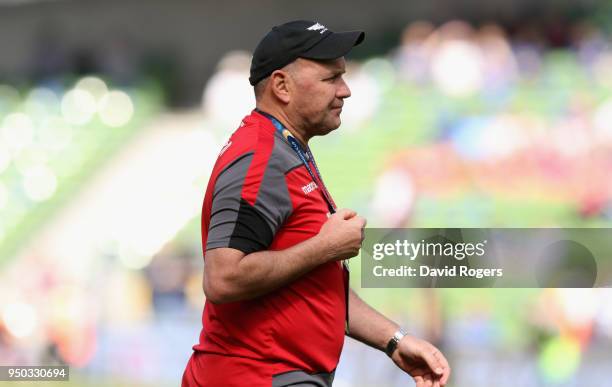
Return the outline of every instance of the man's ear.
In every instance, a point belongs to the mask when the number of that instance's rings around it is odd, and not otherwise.
[[[280,100],[286,104],[290,103],[292,86],[292,80],[288,72],[281,70],[275,70],[270,76],[270,84],[273,94]]]

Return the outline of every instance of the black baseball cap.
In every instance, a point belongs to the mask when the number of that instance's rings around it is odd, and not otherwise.
[[[275,70],[280,69],[300,57],[315,60],[330,60],[344,56],[355,46],[361,43],[366,35],[363,31],[333,32],[318,22],[302,20],[289,22],[275,27],[260,41],[254,52],[251,64],[249,82],[254,85],[271,74]]]

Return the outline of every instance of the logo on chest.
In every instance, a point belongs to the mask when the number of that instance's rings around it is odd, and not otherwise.
[[[302,187],[302,191],[307,195],[317,189],[318,187],[314,181],[313,181],[308,184]]]

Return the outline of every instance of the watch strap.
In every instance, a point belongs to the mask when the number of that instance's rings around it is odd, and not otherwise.
[[[389,340],[385,349],[385,353],[390,357],[391,357],[398,345],[400,340],[405,336],[407,335],[407,333],[403,328],[399,328],[394,334],[392,338]]]

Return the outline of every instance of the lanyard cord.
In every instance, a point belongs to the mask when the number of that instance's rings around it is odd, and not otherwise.
[[[336,213],[336,207],[334,202],[326,188],[321,177],[321,175],[309,147],[307,147],[305,153],[298,141],[280,121],[271,115],[258,109],[254,109],[259,113],[265,116],[271,121],[281,135],[286,138],[290,145],[303,163],[314,182],[319,184],[324,198],[331,214]],[[311,160],[316,172],[316,178],[307,160]]]
[[[306,148],[306,155],[298,141],[280,121],[271,115],[258,109],[254,110],[268,118],[273,124],[281,135],[287,140],[306,168],[311,177],[315,183],[320,183],[321,192],[327,204],[330,214],[336,213],[336,207],[334,202],[326,188],[323,182],[318,168],[309,147]],[[345,314],[345,333],[349,334],[349,270],[347,260],[343,260],[341,266],[346,274],[345,285],[345,301],[346,305]],[[318,178],[316,178],[309,165],[306,156],[312,161],[314,167]]]

